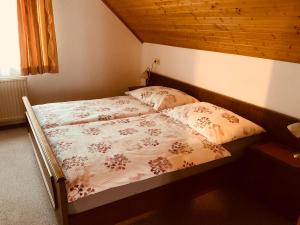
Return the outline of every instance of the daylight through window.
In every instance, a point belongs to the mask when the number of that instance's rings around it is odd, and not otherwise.
[[[20,55],[18,35],[18,30],[17,7],[17,1],[5,0],[0,0],[0,76],[20,75]]]

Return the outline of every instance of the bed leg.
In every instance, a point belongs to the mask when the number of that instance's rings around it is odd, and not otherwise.
[[[58,192],[56,193],[57,199],[56,197],[57,203],[57,207],[55,210],[55,212],[57,219],[59,225],[69,225],[68,212],[67,193],[66,194],[65,182],[63,181],[56,183],[56,188],[54,189]]]
[[[30,133],[31,132],[29,120],[28,120],[27,116],[25,116],[26,121],[26,125],[28,133]],[[26,113],[24,114],[26,115]]]

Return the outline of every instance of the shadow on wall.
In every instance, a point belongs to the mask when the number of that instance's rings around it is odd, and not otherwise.
[[[272,73],[271,78],[269,84],[268,93],[266,97],[265,108],[272,108],[277,111],[290,115],[299,119],[300,120],[300,64],[292,63],[288,63],[277,61],[273,61]],[[296,72],[294,71],[299,71],[298,73]]]
[[[144,44],[143,55],[143,64],[144,68],[151,64],[153,59],[159,57],[162,63],[155,68],[154,72],[203,88],[225,95],[247,102],[288,115],[294,117],[300,118],[300,93],[298,89],[300,86],[300,64],[245,56],[198,50],[187,49],[146,43],[148,44]]]
[[[300,84],[300,64],[284,62],[274,61],[269,82],[268,91],[265,100],[265,108],[271,108],[275,111],[278,111],[284,114],[290,115],[291,117],[295,118],[300,121],[300,90],[299,92]],[[296,122],[292,118],[292,122],[288,120],[287,121],[283,120],[273,125],[273,129],[280,129],[281,137],[277,138],[283,138],[288,141],[289,145],[298,148],[300,147],[300,140],[295,138],[287,129],[287,125]]]
[[[300,91],[298,90],[300,87],[300,64],[276,61],[273,61],[272,71],[269,83],[268,93],[266,97],[266,107],[271,105],[274,109],[278,109],[283,113],[290,115],[300,120]],[[287,38],[279,38],[275,33],[274,38],[276,38],[280,45],[288,46],[288,53],[282,53],[284,54],[294,53],[298,50],[295,49],[296,45]],[[299,9],[296,7],[292,7],[286,13],[291,15],[296,14]],[[288,29],[294,22],[292,18],[291,21],[287,20],[285,21],[285,25]],[[273,46],[273,51],[281,54],[280,50]],[[299,32],[298,31],[295,25],[295,32]]]
[[[40,75],[28,77],[29,93],[32,104],[37,104],[61,101],[65,101],[106,97],[123,94],[127,87],[138,83],[138,79],[142,45],[135,37],[110,10],[106,7],[102,1],[96,0],[91,0],[87,1],[77,0],[67,1],[53,0],[53,4],[55,20],[56,36],[58,48],[60,72],[56,75]]]

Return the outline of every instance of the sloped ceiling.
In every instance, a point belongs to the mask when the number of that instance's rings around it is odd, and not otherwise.
[[[142,42],[146,42],[213,51],[245,55],[300,63],[300,0],[103,0],[106,4],[128,27]]]

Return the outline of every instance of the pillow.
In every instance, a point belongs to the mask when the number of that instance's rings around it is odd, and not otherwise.
[[[174,109],[164,110],[163,113],[171,117],[176,120],[188,125],[193,129],[199,133],[204,136],[211,142],[217,144],[221,144],[235,140],[241,138],[265,132],[263,128],[248,120],[230,111],[215,105],[205,102],[200,102],[198,103],[190,104],[173,108]]]
[[[181,91],[171,88],[160,86],[151,86],[129,91],[124,93],[131,96],[132,96],[138,99],[142,102],[153,107],[156,110],[161,110],[187,104],[198,102],[198,100],[191,96]]]

